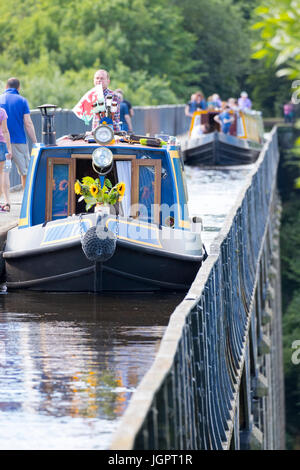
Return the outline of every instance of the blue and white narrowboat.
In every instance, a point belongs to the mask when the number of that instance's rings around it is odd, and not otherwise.
[[[176,141],[163,142],[159,139],[144,139],[140,136],[116,135],[110,135],[111,127],[102,123],[92,135],[68,135],[57,140],[49,118],[44,116],[43,133],[43,143],[33,146],[18,225],[8,232],[4,253],[6,286],[8,290],[23,289],[42,291],[83,292],[126,291],[187,290],[193,281],[206,255],[201,239],[199,224],[189,218],[184,167]],[[92,209],[87,210],[84,202],[75,194],[74,187],[75,182],[87,176],[103,178],[104,169],[112,184],[123,181],[126,188],[122,201],[99,214]],[[94,227],[99,240],[106,231],[116,241],[113,250],[108,257],[88,256],[84,247],[85,236]]]

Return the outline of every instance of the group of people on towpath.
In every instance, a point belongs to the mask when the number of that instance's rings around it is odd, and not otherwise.
[[[28,101],[20,93],[20,80],[14,77],[7,80],[5,92],[0,95],[0,197],[3,193],[4,203],[0,203],[0,212],[10,212],[10,186],[9,175],[11,167],[11,161],[13,160],[20,176],[23,188],[25,187],[26,178],[28,170],[30,157],[28,144],[26,138],[26,132],[34,145],[37,141],[36,135],[33,123],[30,116],[30,111]],[[102,84],[104,98],[110,94],[117,103],[117,112],[115,113],[113,125],[115,130],[123,130],[128,132],[132,132],[132,123],[133,109],[129,101],[124,99],[123,92],[120,88],[114,91],[109,89],[110,79],[109,73],[103,69],[95,71],[94,78],[94,86]],[[98,117],[95,115],[93,119],[92,128],[94,129],[98,124]]]

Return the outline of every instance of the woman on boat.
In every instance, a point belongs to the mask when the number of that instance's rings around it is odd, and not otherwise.
[[[229,98],[227,102],[228,106],[230,107],[232,111],[236,112],[239,111],[239,107],[237,101],[237,99],[235,98]]]
[[[250,110],[252,106],[252,103],[248,96],[247,92],[243,91],[242,91],[238,100],[238,104],[239,108],[243,111],[246,110]]]
[[[7,125],[7,114],[5,110],[0,107],[0,195],[3,191],[5,203],[0,205],[0,212],[10,212],[10,206],[9,191],[10,187],[9,178],[9,171],[11,167],[12,150],[11,147],[10,136]]]
[[[208,98],[207,106],[210,108],[215,109],[220,109],[222,106],[222,102],[219,95],[216,93],[214,94]]]
[[[200,91],[199,91],[191,95],[191,99],[189,103],[186,105],[185,110],[185,115],[189,117],[192,117],[194,112],[200,110],[198,109],[203,110],[207,109],[207,106],[206,101],[202,92]]]

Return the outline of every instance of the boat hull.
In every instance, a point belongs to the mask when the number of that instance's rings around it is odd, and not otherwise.
[[[250,143],[233,136],[222,134],[223,133],[214,132],[214,133],[203,135],[196,139],[189,140],[186,147],[183,151],[184,162],[189,165],[220,166],[227,166],[251,164],[256,161],[260,152],[260,146],[251,147]]]
[[[55,251],[34,254],[10,258],[6,258],[6,283],[8,289],[25,289],[45,291],[91,292],[114,291],[142,291],[165,290],[187,290],[193,281],[201,265],[201,257],[172,256],[150,250],[148,251],[135,249],[125,244],[118,244],[115,253],[111,259],[104,263],[93,263],[86,258],[79,243],[68,248],[57,247]]]
[[[71,292],[132,291],[175,290],[188,290],[201,265],[205,254],[199,234],[187,233],[183,230],[175,231],[167,228],[154,230],[146,232],[153,237],[147,242],[143,239],[117,239],[116,249],[112,257],[103,263],[91,261],[86,257],[83,251],[77,218],[67,218],[64,227],[72,227],[73,238],[66,242],[65,234],[60,225],[50,221],[46,227],[42,225],[23,230],[13,229],[8,233],[7,247],[3,255],[5,261],[6,283],[8,290],[19,289],[26,289],[44,291]],[[61,242],[57,239],[49,241],[49,232],[62,237]],[[92,223],[92,217],[88,215],[84,221]],[[120,230],[124,229],[126,220],[120,223]],[[142,231],[136,230],[137,238],[141,235]],[[62,230],[57,233],[57,226]],[[156,233],[157,239],[153,238]]]

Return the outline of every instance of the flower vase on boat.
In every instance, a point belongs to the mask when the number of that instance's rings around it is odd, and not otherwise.
[[[122,200],[125,190],[125,182],[120,182],[113,186],[110,180],[106,178],[102,187],[99,178],[94,179],[94,178],[87,176],[81,179],[83,181],[76,180],[74,189],[76,194],[80,195],[79,202],[84,200],[86,204],[86,209],[87,213],[94,205],[94,212],[99,212],[105,215],[110,213],[110,205],[114,205]]]
[[[94,212],[99,214],[100,215],[109,215],[110,211],[109,205],[101,203],[96,203],[94,208]]]

